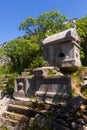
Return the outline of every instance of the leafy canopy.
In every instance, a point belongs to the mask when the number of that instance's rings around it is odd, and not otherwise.
[[[57,11],[51,10],[53,11],[42,13],[38,18],[34,18],[30,17],[25,20],[25,21],[21,23],[19,29],[25,31],[26,35],[27,33],[26,37],[21,38],[10,41],[10,43],[5,46],[6,54],[8,56],[11,58],[11,65],[12,71],[18,71],[19,73],[26,68],[34,69],[32,68],[36,67],[40,67],[43,66],[48,65],[43,59],[41,49],[39,44],[37,43],[39,42],[45,37],[47,36],[45,35],[50,35],[54,33],[59,32],[65,29],[66,27],[64,23],[67,19],[67,17],[61,14]]]
[[[17,39],[12,41],[8,44],[5,46],[6,51],[6,55],[10,57],[11,59],[11,63],[12,63],[11,65],[13,70],[16,71],[21,72],[23,69],[28,68],[30,63],[33,63],[31,62],[37,58],[37,57],[41,55],[41,52],[39,44],[35,43],[30,43],[30,40],[25,39],[21,38],[23,39]]]
[[[87,57],[87,16],[86,16],[82,18],[77,20],[77,27],[78,33],[81,39],[81,46],[80,44],[81,48],[81,58],[82,64],[87,66],[87,59],[86,61]]]
[[[53,11],[47,12],[46,12],[40,15],[36,18],[28,17],[25,21],[20,24],[19,29],[25,31],[26,34],[33,35],[31,34],[39,35],[40,39],[43,39],[48,33],[49,35],[54,33],[59,32],[65,29],[66,27],[64,23],[68,18],[65,16],[61,14],[57,11],[51,10]]]

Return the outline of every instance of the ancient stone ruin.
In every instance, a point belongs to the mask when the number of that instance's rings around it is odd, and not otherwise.
[[[74,97],[72,97],[71,89],[72,91],[71,77],[68,75],[63,75],[58,68],[65,68],[69,69],[70,68],[75,69],[79,67],[81,65],[79,51],[79,44],[80,42],[76,29],[69,29],[57,34],[52,35],[45,39],[42,43],[42,48],[44,57],[52,66],[48,67],[34,68],[32,76],[28,71],[22,72],[20,76],[15,78],[14,81],[14,89],[13,98],[6,96],[0,101],[0,123],[1,129],[8,128],[10,128],[10,130],[27,130],[28,127],[35,130],[37,128],[32,128],[36,123],[40,125],[41,129],[45,130],[46,127],[48,127],[52,130],[71,130],[75,129],[79,130],[81,129],[77,129],[79,125],[76,125],[78,124],[85,123],[80,120],[80,122],[77,115],[76,118],[76,123],[74,121],[74,116],[78,110],[83,101],[82,97],[78,95]]]
[[[26,100],[33,95],[35,95],[38,99],[39,100],[44,103],[56,104],[60,104],[65,103],[71,98],[71,78],[68,76],[64,76],[60,73],[57,72],[59,71],[56,71],[54,67],[41,67],[43,68],[38,68],[33,70],[34,75],[33,76],[29,78],[30,77],[19,77],[14,80],[15,85],[13,86],[15,86],[14,90],[14,94],[13,95],[15,99],[19,99],[21,98]],[[53,71],[53,76],[48,74],[51,71]]]
[[[71,29],[66,30],[56,34],[49,36],[43,40],[41,44],[44,58],[47,62],[48,61],[51,66],[57,66],[61,68],[74,69],[79,68],[77,67],[81,66],[80,55],[80,41],[79,37],[75,28],[71,28]]]

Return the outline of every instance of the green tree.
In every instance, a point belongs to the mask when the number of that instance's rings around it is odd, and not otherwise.
[[[30,37],[30,39],[20,38],[21,39],[16,39],[10,42],[5,46],[6,54],[9,58],[10,56],[11,62],[10,67],[11,73],[13,70],[13,72],[15,71],[19,73],[21,73],[21,71],[22,71],[26,68],[30,68],[30,70],[34,68],[35,67],[39,67],[44,65],[45,63],[44,59],[43,61],[40,45],[37,42],[37,37],[35,41],[35,37],[31,36],[33,37]]]
[[[21,72],[24,68],[28,68],[29,64],[39,55],[41,55],[40,47],[39,44],[35,43],[31,44],[30,41],[30,40],[25,39],[21,38],[23,39],[17,39],[12,41],[8,44],[5,46],[5,48],[7,56],[9,56],[11,59],[11,66],[13,71],[16,71]]]
[[[37,35],[38,33],[39,39],[39,40],[43,39],[46,35],[49,35],[54,33],[59,32],[65,29],[66,27],[64,23],[68,18],[65,16],[61,14],[57,11],[51,10],[53,11],[47,12],[46,12],[38,16],[38,18],[36,18],[28,17],[25,21],[20,24],[19,29],[25,31],[25,33],[30,35],[33,34]]]
[[[81,46],[80,44],[81,48],[81,56],[82,64],[86,66],[87,66],[87,59],[86,61],[87,57],[87,16],[86,16],[82,18],[77,20],[77,27],[78,33],[81,39]]]

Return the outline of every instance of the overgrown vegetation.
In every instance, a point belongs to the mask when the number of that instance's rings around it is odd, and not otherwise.
[[[15,72],[14,74],[12,74],[7,77],[8,79],[8,81],[6,87],[3,87],[4,94],[9,94],[11,97],[13,95],[14,89],[14,78],[18,76]]]
[[[72,95],[75,95],[76,93],[76,89],[74,88],[72,88]]]
[[[8,65],[1,67],[0,68],[0,77],[2,77],[7,76],[9,80],[8,81],[7,88],[6,86],[5,93],[9,92],[10,93],[14,92],[13,91],[13,85],[12,81],[14,77],[14,74],[15,72],[19,74],[25,69],[29,68],[29,72],[30,70],[32,73],[32,69],[36,67],[48,66],[48,63],[44,61],[42,54],[42,53],[39,42],[40,43],[47,35],[50,35],[56,33],[57,33],[71,27],[72,25],[72,23],[66,24],[63,23],[68,20],[68,18],[57,11],[51,10],[53,11],[47,12],[46,12],[42,14],[36,18],[28,17],[25,21],[21,23],[19,29],[23,31],[25,31],[25,36],[11,41],[7,44],[3,44],[5,45],[1,48],[0,49],[0,57],[4,55],[6,55],[11,58],[11,63],[8,64]],[[87,16],[86,16],[83,18],[76,20],[77,30],[81,39],[81,57],[82,65],[87,66],[87,27]],[[82,67],[80,71],[80,68],[75,74],[77,77],[81,75],[80,72],[82,71]],[[54,74],[51,72],[49,72],[49,74]],[[10,77],[8,76],[9,74],[10,76]]]
[[[79,35],[81,39],[81,46],[80,44],[81,50],[81,60],[83,65],[87,66],[87,59],[86,61],[87,57],[87,16],[86,16],[82,18],[77,20],[77,30]]]
[[[28,17],[25,21],[20,24],[19,29],[25,31],[25,33],[29,35],[33,35],[38,36],[38,40],[40,41],[48,35],[52,35],[51,34],[59,32],[65,30],[63,29],[67,29],[66,28],[65,24],[62,24],[67,20],[69,19],[65,16],[61,14],[57,11],[53,10],[49,11],[51,12],[47,12],[43,13],[36,18]]]
[[[81,91],[83,95],[87,98],[87,85],[83,87],[82,87]]]
[[[51,121],[52,117],[51,116],[45,117],[44,116],[43,121],[41,117],[40,116],[41,119],[38,118],[38,114],[35,120],[32,124],[32,125],[27,128],[27,130],[55,130],[55,129],[51,127]]]

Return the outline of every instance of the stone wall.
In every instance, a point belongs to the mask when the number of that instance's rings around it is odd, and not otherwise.
[[[34,74],[35,74],[34,76],[29,78],[29,77],[24,78],[20,77],[19,77],[14,80],[15,86],[14,90],[14,94],[13,94],[16,99],[20,97],[21,98],[30,98],[33,94],[36,98],[37,97],[38,100],[42,102],[55,104],[64,103],[68,101],[70,99],[71,95],[71,78],[68,76],[59,75],[55,76],[46,76],[43,74],[47,74],[43,72],[43,68],[42,71],[42,73],[40,69],[37,69]]]

